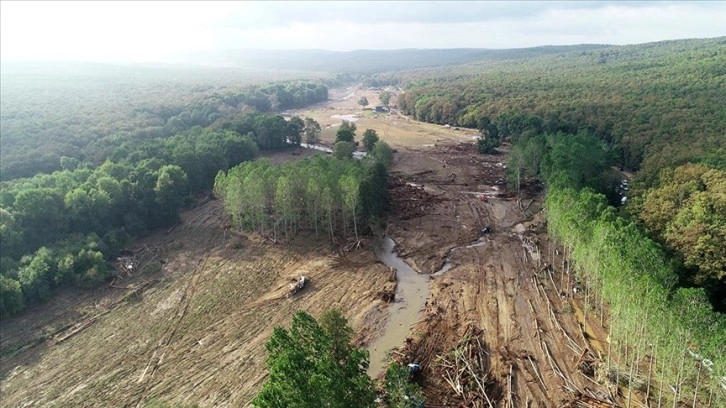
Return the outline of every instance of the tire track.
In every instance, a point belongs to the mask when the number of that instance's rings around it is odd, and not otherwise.
[[[209,255],[198,261],[193,271],[193,275],[191,276],[180,301],[180,306],[177,306],[175,315],[172,319],[172,323],[162,337],[162,339],[154,351],[145,369],[137,381],[138,385],[142,383],[146,380],[147,371],[149,377],[136,405],[137,408],[141,407],[151,386],[150,381],[162,363],[166,353],[166,350],[172,342],[182,322],[188,311],[191,300],[195,294],[198,281],[202,271],[206,265]],[[161,353],[157,359],[156,356]]]

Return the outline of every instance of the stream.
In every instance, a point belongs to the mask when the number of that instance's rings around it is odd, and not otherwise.
[[[331,148],[325,146],[305,143],[300,143],[300,147],[319,151],[331,154],[334,152]],[[367,152],[355,151],[353,153],[353,157],[357,159],[361,159],[367,155]],[[289,139],[288,142],[289,144]]]
[[[424,307],[430,291],[429,282],[431,276],[439,276],[449,271],[455,265],[450,261],[454,251],[484,246],[488,239],[484,236],[470,244],[452,248],[448,253],[440,270],[431,275],[421,274],[416,271],[395,253],[395,242],[386,235],[375,243],[374,251],[379,260],[396,271],[397,285],[394,302],[388,306],[388,319],[381,336],[377,338],[369,345],[370,361],[368,372],[370,376],[374,377],[385,370],[389,359],[387,354],[391,349],[401,346],[410,332],[411,327],[420,320],[420,313]]]
[[[384,371],[386,367],[387,353],[390,349],[400,346],[405,340],[409,333],[410,327],[419,320],[420,313],[424,306],[429,293],[429,275],[419,274],[394,252],[395,243],[389,236],[384,236],[380,241],[376,243],[374,251],[378,258],[387,266],[395,269],[398,282],[395,297],[395,301],[390,304],[388,310],[388,318],[382,335],[374,340],[369,346],[370,358],[369,375],[375,376]]]

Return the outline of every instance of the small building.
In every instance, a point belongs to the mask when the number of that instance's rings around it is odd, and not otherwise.
[[[381,113],[388,112],[388,108],[384,107],[386,106],[379,105],[375,107],[375,111],[379,113]]]

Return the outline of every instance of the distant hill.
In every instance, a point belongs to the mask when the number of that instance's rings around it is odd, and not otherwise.
[[[464,64],[474,62],[488,60],[492,61],[520,59],[574,52],[586,52],[611,47],[607,45],[585,44],[568,46],[548,46],[514,49],[474,49],[470,48],[450,49],[410,49],[388,50],[358,50],[346,52],[319,50],[231,50],[194,53],[180,56],[180,62],[216,66],[239,67],[250,67],[266,69],[293,69],[299,71],[309,71],[339,73],[343,72],[364,74],[391,71]]]

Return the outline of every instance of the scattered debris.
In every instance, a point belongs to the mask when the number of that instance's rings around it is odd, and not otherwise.
[[[294,295],[300,291],[305,287],[309,280],[306,276],[301,276],[299,280],[295,283],[291,283],[289,286],[289,289],[287,297],[290,297]]]

